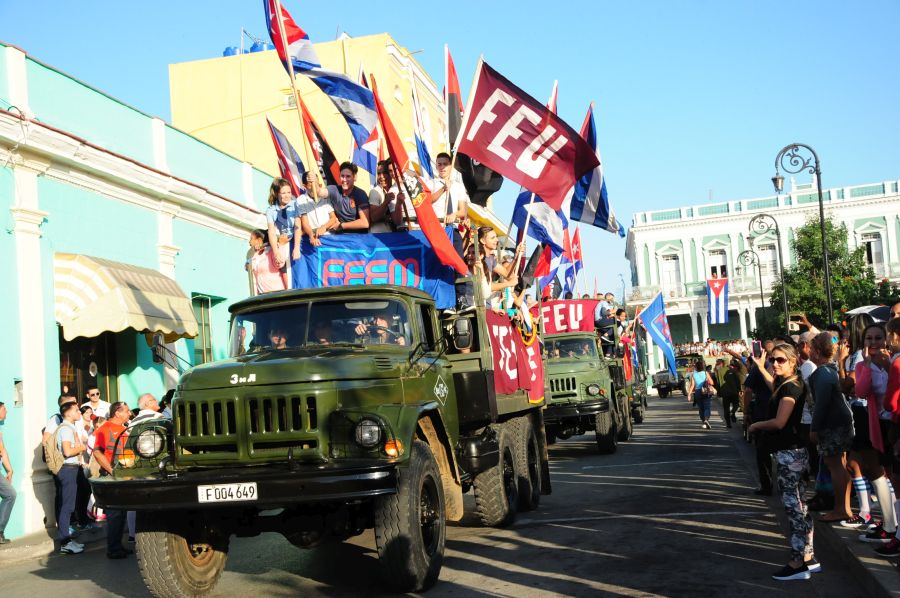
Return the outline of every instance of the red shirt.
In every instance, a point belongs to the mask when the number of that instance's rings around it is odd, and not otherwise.
[[[94,451],[103,453],[111,463],[114,452],[116,441],[121,434],[126,429],[124,425],[115,423],[111,421],[107,421],[98,428],[95,433],[95,440]]]

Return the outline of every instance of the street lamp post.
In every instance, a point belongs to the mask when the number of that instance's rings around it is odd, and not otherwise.
[[[818,196],[824,272],[824,279],[827,302],[829,324],[833,324],[833,312],[831,286],[831,276],[829,262],[822,190],[820,162],[816,152],[808,145],[797,143],[793,143],[784,147],[778,154],[775,160],[776,175],[771,179],[777,193],[782,193],[784,185],[784,178],[780,173],[780,167],[786,172],[792,174],[807,172],[815,174]],[[806,157],[799,152],[804,149],[811,153],[811,157]]]
[[[760,296],[761,306],[763,319],[766,319],[764,296],[761,272],[759,265],[760,261],[758,255],[753,249],[748,249],[741,252],[738,256],[738,262],[746,268],[752,266],[756,266],[758,275]]]
[[[781,240],[780,231],[777,221],[771,215],[763,213],[753,217],[750,221],[748,227],[751,234],[755,232],[757,236],[763,235],[774,229],[776,237],[778,261],[780,277],[782,285],[782,300],[787,334],[790,334],[789,323],[789,315],[785,281],[784,276],[784,263],[781,245]]]

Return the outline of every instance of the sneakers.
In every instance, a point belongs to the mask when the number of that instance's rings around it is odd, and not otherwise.
[[[871,543],[875,543],[886,544],[890,543],[893,538],[893,535],[885,531],[883,527],[876,527],[875,529],[859,536],[860,541]]]
[[[7,539],[3,533],[0,533],[0,545],[10,543],[10,541],[8,538]]]
[[[881,556],[891,558],[900,557],[900,541],[895,537],[883,546],[876,548],[875,552]]]
[[[711,427],[708,421],[703,421],[701,425],[701,428],[706,429],[711,429]]]
[[[780,581],[797,580],[809,580],[812,574],[806,564],[805,564],[796,569],[787,564],[786,566],[779,571],[772,575],[772,579]]]
[[[73,540],[69,540],[68,542],[62,545],[60,549],[60,553],[65,554],[78,554],[84,552],[84,546],[78,543]]]
[[[818,560],[813,557],[813,558],[805,561],[804,564],[808,569],[812,573],[822,572],[822,568],[821,564]]]
[[[852,517],[847,519],[842,520],[839,522],[842,527],[849,528],[858,529],[866,525],[867,525],[867,520],[857,514]]]

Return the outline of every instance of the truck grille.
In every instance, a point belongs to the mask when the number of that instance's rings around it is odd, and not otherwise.
[[[555,393],[560,392],[577,391],[577,382],[575,377],[566,377],[564,378],[554,378],[550,380],[550,390]]]
[[[187,461],[236,458],[240,456],[263,459],[286,458],[289,454],[295,457],[317,455],[319,446],[318,437],[319,415],[315,396],[274,396],[249,397],[242,399],[229,398],[175,402],[175,422],[180,457]]]
[[[176,402],[175,419],[176,433],[182,453],[191,454],[226,454],[235,455],[237,451],[237,428],[235,404],[232,399],[197,402]]]

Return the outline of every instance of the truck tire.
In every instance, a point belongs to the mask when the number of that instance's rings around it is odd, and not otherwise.
[[[516,436],[516,468],[518,476],[518,510],[522,512],[534,510],[539,506],[541,493],[540,450],[537,435],[530,419],[526,417],[515,418],[518,430]]]
[[[514,436],[511,432],[512,425],[501,424],[498,436],[500,459],[498,465],[477,475],[473,482],[476,512],[483,526],[491,527],[501,527],[509,525],[515,520],[518,503],[518,477],[516,473],[516,465]]]
[[[633,427],[631,411],[626,401],[625,407],[623,408],[622,413],[624,421],[618,431],[618,441],[624,442],[629,440],[633,433]]]
[[[643,423],[644,419],[645,408],[643,404],[635,410],[633,414],[634,423],[639,424]]]
[[[446,525],[445,502],[439,470],[431,449],[425,442],[415,440],[412,445],[409,466],[399,473],[398,493],[376,498],[374,509],[375,538],[380,565],[386,582],[399,592],[416,592],[428,590],[437,580],[441,570],[446,539]]]
[[[666,398],[670,395],[670,391],[668,388],[662,389],[664,388],[659,388],[658,390],[658,394],[660,398]]]
[[[185,531],[191,527],[181,518],[168,513],[163,516],[146,512],[138,512],[135,544],[139,569],[146,586],[152,595],[161,598],[199,597],[208,595],[215,587],[224,568],[227,556],[228,539],[221,540],[214,546],[204,543],[192,543],[185,535]]]
[[[612,454],[616,452],[617,448],[617,433],[612,415],[609,411],[604,413],[598,413],[595,418],[595,430],[598,449],[601,454]]]

